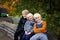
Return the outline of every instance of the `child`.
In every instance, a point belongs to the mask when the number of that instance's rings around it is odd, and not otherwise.
[[[35,13],[34,16],[34,18],[36,23],[34,23],[34,31],[35,35],[30,38],[30,40],[48,40],[46,34],[44,33],[48,32],[46,30],[46,22],[41,20],[41,15],[39,13]]]
[[[26,17],[29,12],[28,10],[23,10],[22,13],[22,17],[21,17],[17,27],[16,31],[14,35],[14,40],[18,40],[18,36],[20,36],[20,40],[22,40],[22,36],[24,32],[24,27],[25,23],[27,20],[27,18]]]
[[[22,38],[22,40],[29,40],[29,39],[33,34],[33,27],[34,21],[33,20],[33,16],[30,12],[27,16],[27,20],[28,19],[24,26],[24,29],[25,33]]]

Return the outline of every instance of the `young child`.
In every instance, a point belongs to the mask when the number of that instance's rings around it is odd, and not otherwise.
[[[41,20],[41,15],[39,13],[35,13],[34,16],[35,21],[34,26],[34,31],[35,35],[30,38],[30,40],[48,40],[46,34],[45,33],[47,32],[46,27],[46,22]]]
[[[24,27],[25,23],[27,20],[27,18],[26,17],[29,12],[28,10],[23,10],[22,13],[22,17],[21,17],[17,27],[16,31],[14,35],[14,40],[18,40],[18,36],[20,36],[20,40],[22,40],[22,36],[24,32]]]
[[[28,19],[24,26],[24,29],[25,33],[22,38],[22,40],[29,40],[29,39],[33,34],[33,25],[34,23],[33,16],[30,12],[27,16],[27,20]]]

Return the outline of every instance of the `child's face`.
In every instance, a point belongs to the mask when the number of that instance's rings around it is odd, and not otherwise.
[[[41,19],[40,17],[36,17],[34,18],[37,23],[38,23],[42,20]]]
[[[22,15],[25,19],[27,15],[27,13],[25,12],[23,12]]]
[[[27,19],[31,21],[33,20],[33,16],[28,16]]]

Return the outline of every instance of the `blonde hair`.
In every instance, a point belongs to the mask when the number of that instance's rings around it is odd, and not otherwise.
[[[22,13],[26,12],[28,15],[29,11],[25,9],[25,10],[22,11]]]
[[[30,13],[26,15],[28,16],[26,17],[32,16],[33,18],[33,14],[31,13]]]
[[[34,16],[35,19],[37,17],[42,18],[40,14],[39,13],[35,13]]]

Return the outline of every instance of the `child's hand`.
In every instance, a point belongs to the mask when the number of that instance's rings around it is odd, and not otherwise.
[[[25,31],[25,34],[27,34],[27,31]]]
[[[28,32],[28,35],[32,33],[30,32]]]
[[[28,35],[28,33],[29,32],[25,31],[25,34]]]
[[[26,36],[27,35],[31,34],[31,32],[29,32],[25,31]]]

